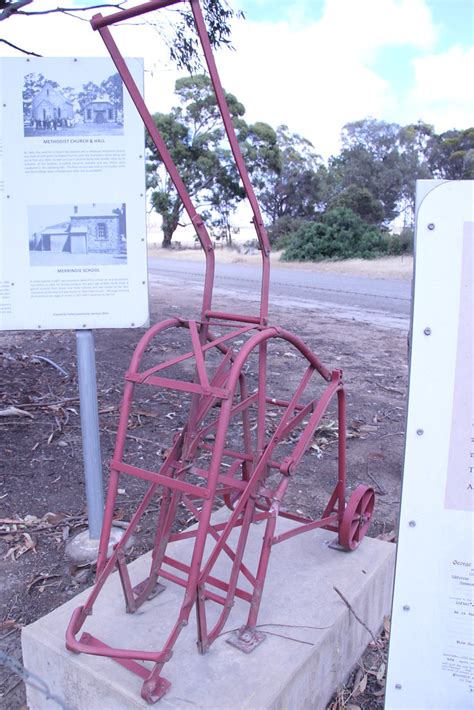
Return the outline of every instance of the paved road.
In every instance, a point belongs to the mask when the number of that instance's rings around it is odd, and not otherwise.
[[[409,281],[388,279],[380,279],[279,268],[272,266],[271,274],[270,303],[276,306],[303,308],[325,308],[338,317],[353,318],[391,327],[407,328],[411,305],[411,285]],[[251,300],[258,300],[260,288],[260,268],[256,266],[236,264],[216,264],[215,290]],[[205,263],[149,257],[149,268],[151,279],[155,282],[182,284],[194,290],[202,288]]]

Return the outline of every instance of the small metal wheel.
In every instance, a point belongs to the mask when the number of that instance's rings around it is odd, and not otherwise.
[[[374,490],[370,487],[363,485],[359,485],[353,492],[348,501],[341,522],[339,532],[339,544],[347,550],[353,550],[357,548],[365,535],[370,524],[375,502],[375,497]]]

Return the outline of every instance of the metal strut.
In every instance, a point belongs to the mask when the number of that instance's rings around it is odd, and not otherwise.
[[[188,624],[191,611],[196,608],[199,652],[205,653],[224,628],[236,597],[250,605],[245,623],[228,641],[247,654],[266,638],[256,627],[272,547],[295,535],[322,527],[336,532],[343,548],[355,549],[368,529],[374,503],[373,489],[360,485],[346,504],[345,451],[345,399],[341,370],[329,371],[300,337],[282,328],[268,325],[269,265],[270,247],[258,204],[248,176],[219,79],[198,0],[189,1],[232,152],[253,212],[253,221],[262,254],[262,283],[259,315],[253,316],[211,310],[215,263],[212,244],[204,222],[197,213],[168,150],[111,35],[109,25],[188,0],[150,0],[143,4],[105,16],[95,15],[91,26],[99,31],[187,211],[205,253],[206,273],[200,321],[173,317],[149,328],[137,345],[126,375],[98,557],[96,581],[85,604],[74,611],[66,633],[66,646],[71,651],[109,657],[143,679],[141,696],[151,703],[160,699],[171,686],[161,674],[182,629]],[[152,651],[114,647],[86,631],[79,636],[107,579],[118,570],[127,612],[132,614],[164,589],[163,580],[183,587],[182,604],[160,650]],[[282,511],[282,501],[317,428],[333,398],[338,402],[338,479],[320,520]],[[127,433],[135,396],[144,388],[154,388],[164,393],[170,392],[187,406],[188,416],[172,440],[163,460],[157,465],[132,462],[128,456]],[[127,545],[152,501],[160,503],[148,576],[137,584],[131,582],[126,559]],[[269,390],[267,371],[268,349],[277,343],[293,350],[302,367],[294,394],[276,397]],[[120,478],[126,476],[141,480],[148,486],[121,540],[108,556],[109,541]],[[185,351],[150,365],[145,364],[151,345],[174,329],[180,329],[186,342]],[[256,569],[250,569],[243,555],[254,522],[264,523],[263,541]],[[175,532],[177,512],[184,507],[196,520],[195,527]],[[189,559],[173,556],[171,544],[186,539],[195,540]],[[277,517],[286,517],[295,523],[289,531],[276,534]],[[227,520],[213,523],[212,514],[219,505],[229,510]],[[194,375],[191,380],[176,375],[176,369],[191,362]],[[228,562],[225,575],[219,572],[216,563],[224,558]],[[266,415],[273,414],[273,428],[268,427]],[[220,610],[210,618],[209,604]]]

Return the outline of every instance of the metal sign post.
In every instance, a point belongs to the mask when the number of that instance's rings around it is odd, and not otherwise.
[[[81,424],[86,495],[89,525],[89,539],[98,540],[101,532],[104,508],[104,500],[98,412],[96,374],[93,330],[76,331],[76,343]]]

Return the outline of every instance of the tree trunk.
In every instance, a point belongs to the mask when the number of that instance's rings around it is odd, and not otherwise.
[[[163,235],[162,248],[169,249],[171,248],[171,243],[172,237],[178,226],[182,207],[180,202],[176,202],[171,212],[166,214],[162,214],[163,219],[162,226]]]

